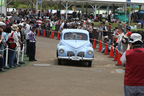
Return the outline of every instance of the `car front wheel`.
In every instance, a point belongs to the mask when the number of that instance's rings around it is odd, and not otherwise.
[[[58,65],[61,65],[62,60],[60,59],[58,59]]]
[[[88,63],[88,67],[91,67],[92,65],[92,61],[89,61]]]

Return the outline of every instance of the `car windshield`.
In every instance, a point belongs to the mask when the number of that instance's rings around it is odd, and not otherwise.
[[[64,36],[64,40],[88,40],[88,38],[87,34],[82,33],[78,33],[74,32],[75,33],[69,32],[67,33],[65,33]]]

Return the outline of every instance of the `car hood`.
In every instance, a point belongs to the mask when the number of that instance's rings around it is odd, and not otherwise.
[[[85,41],[75,40],[71,41],[67,40],[69,41],[64,41],[65,43],[66,44],[73,48],[77,49],[87,44],[88,42],[89,41]]]

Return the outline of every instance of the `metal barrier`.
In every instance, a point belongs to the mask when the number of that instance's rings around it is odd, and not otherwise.
[[[24,52],[25,44],[23,44],[23,46],[22,50],[19,49],[22,47],[18,46],[17,45],[17,50],[13,50],[9,48],[8,49],[8,45],[4,50],[0,50],[1,51],[5,51],[6,49],[6,56],[5,63],[5,67],[8,68],[8,52],[9,50],[14,51],[16,51],[18,56],[17,57],[17,64],[21,63],[19,64],[25,64],[24,60],[23,62],[24,56]],[[19,61],[19,56],[21,51],[22,54],[21,59],[21,61]]]

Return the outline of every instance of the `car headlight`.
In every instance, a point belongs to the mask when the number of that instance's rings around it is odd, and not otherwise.
[[[64,50],[62,49],[59,50],[60,53],[64,53]]]
[[[90,50],[88,52],[89,56],[90,55],[94,52]]]

